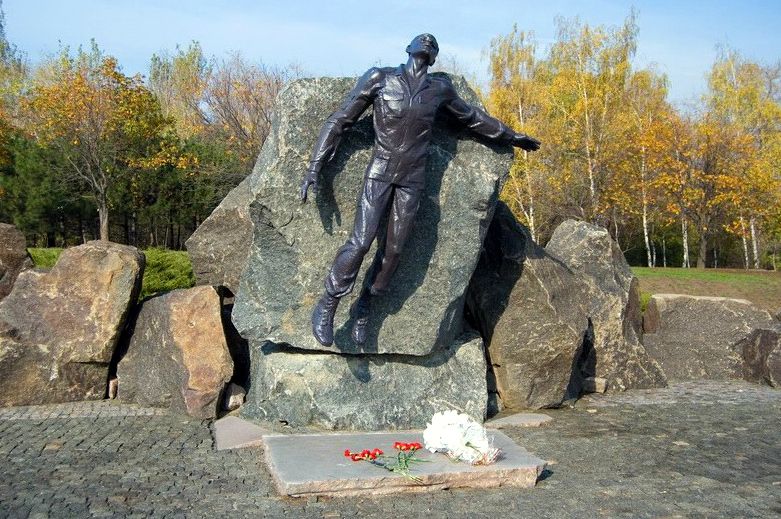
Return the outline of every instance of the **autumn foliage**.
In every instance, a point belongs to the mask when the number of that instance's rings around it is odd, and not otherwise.
[[[532,34],[515,29],[510,34],[493,39],[490,47],[491,84],[485,99],[491,113],[543,141],[543,148],[533,155],[519,150],[502,196],[534,237],[544,243],[562,218],[575,218],[606,226],[633,262],[650,266],[720,266],[740,264],[747,267],[775,266],[780,236],[781,186],[779,132],[781,128],[781,66],[764,66],[748,61],[735,51],[725,50],[711,68],[708,91],[699,106],[677,109],[667,100],[667,78],[655,70],[632,67],[638,31],[633,13],[621,27],[591,27],[576,20],[558,19],[558,40],[542,53]]]
[[[177,149],[166,142],[166,133],[170,131],[171,123],[163,117],[157,100],[144,85],[140,77],[128,77],[121,73],[114,58],[102,55],[94,43],[90,53],[80,51],[72,58],[67,50],[40,72],[29,93],[22,100],[22,119],[25,129],[41,145],[57,151],[61,175],[83,184],[97,208],[99,219],[99,237],[105,240],[109,240],[109,199],[112,190],[123,178],[133,183],[133,177],[145,170],[155,170],[167,165],[177,166],[182,158]]]
[[[196,42],[172,55],[156,55],[151,58],[149,78],[125,75],[115,58],[104,54],[93,41],[88,50],[64,48],[31,71],[15,72],[23,62],[18,55],[2,57],[8,70],[0,69],[0,75],[7,85],[7,103],[0,103],[0,201],[0,219],[13,221],[27,233],[34,245],[62,246],[96,238],[110,239],[140,246],[182,247],[186,239],[224,196],[249,173],[269,129],[274,97],[293,73],[250,64],[236,54],[228,60],[206,59]]]
[[[544,244],[563,218],[576,218],[607,227],[633,264],[656,266],[742,266],[748,268],[775,268],[781,248],[781,65],[756,64],[733,49],[723,49],[710,70],[707,92],[695,106],[676,106],[668,100],[668,79],[656,69],[633,65],[639,30],[634,12],[618,27],[590,26],[577,20],[558,18],[556,40],[542,47],[531,33],[516,29],[489,42],[489,83],[482,93],[489,112],[517,129],[541,139],[543,146],[537,153],[518,151],[502,196],[537,241]],[[0,220],[13,222],[25,231],[32,245],[64,246],[99,237],[136,245],[178,248],[230,190],[247,176],[270,129],[274,99],[286,82],[300,74],[295,68],[279,69],[249,62],[237,53],[221,59],[206,56],[197,42],[152,56],[147,77],[125,75],[116,59],[103,53],[94,42],[87,50],[64,49],[33,67],[5,38],[0,17]]]

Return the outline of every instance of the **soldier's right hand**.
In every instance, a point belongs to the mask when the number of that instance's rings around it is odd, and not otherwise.
[[[515,134],[511,142],[512,145],[520,148],[527,151],[537,151],[540,147],[540,141],[532,137],[521,133],[517,133],[519,134]]]
[[[308,191],[310,187],[316,191],[317,189],[317,174],[312,172],[308,172],[304,177],[301,185],[300,192],[300,198],[302,203],[305,203],[307,201]]]

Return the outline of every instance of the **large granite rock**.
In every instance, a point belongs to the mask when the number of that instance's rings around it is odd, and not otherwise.
[[[753,330],[750,334],[735,345],[734,349],[742,359],[742,375],[744,379],[757,383],[765,383],[775,387],[781,387],[781,324],[773,323],[768,326]]]
[[[372,355],[347,355],[313,352],[303,353],[299,350],[270,343],[251,349],[252,382],[240,415],[246,418],[280,422],[295,426],[314,424],[330,429],[374,430],[424,428],[435,412],[452,409],[464,412],[481,422],[485,418],[487,395],[485,372],[486,368],[481,339],[474,334],[462,336],[450,346],[428,356]]]
[[[586,312],[593,325],[593,345],[587,344],[583,369],[586,376],[605,378],[610,389],[625,390],[625,389],[662,387],[666,385],[666,379],[658,363],[648,355],[642,343],[642,326],[639,296],[638,281],[629,267],[618,245],[604,228],[573,220],[567,220],[558,226],[546,247],[548,253],[564,262],[587,285]]]
[[[136,301],[144,266],[144,256],[134,248],[103,241],[93,241],[84,245],[63,250],[55,267],[48,273],[27,270],[19,275],[12,291],[0,304],[0,406],[39,404],[103,398],[106,392],[109,367],[130,307]]]
[[[147,406],[166,408],[198,418],[215,418],[221,404],[220,397],[233,372],[233,365],[223,331],[220,298],[214,288],[205,285],[188,289],[180,289],[143,301],[127,350],[117,365],[118,399]]]
[[[337,351],[345,353],[382,353],[424,355],[449,346],[461,330],[464,293],[479,256],[481,244],[492,215],[499,188],[511,165],[512,153],[509,147],[491,147],[470,137],[465,130],[444,119],[436,126],[428,160],[426,188],[414,226],[389,293],[374,305],[365,346],[358,348],[350,338],[349,308],[360,290],[345,298],[337,311],[334,348],[324,348],[311,335],[311,315],[314,304],[323,292],[323,281],[339,247],[344,244],[352,229],[357,200],[374,141],[370,112],[344,135],[335,158],[322,170],[319,193],[304,205],[298,199],[301,179],[322,124],[344,98],[356,80],[320,78],[295,81],[280,93],[270,133],[248,182],[251,202],[248,214],[254,225],[254,236],[232,314],[238,331],[257,345],[267,340],[303,349]],[[233,232],[246,232],[243,209],[247,185],[241,185],[232,195],[232,199],[215,211],[213,231],[198,237],[208,241],[210,235]],[[455,79],[456,87],[467,100],[477,104],[477,98],[463,80]],[[234,259],[225,260],[233,273],[247,250],[236,246]],[[357,283],[358,287],[375,254],[375,246],[367,256]],[[196,272],[207,269],[196,265]]]
[[[249,206],[253,199],[250,187],[253,176],[250,175],[228,194],[206,220],[202,223],[185,243],[192,264],[197,285],[225,286],[234,294],[238,292],[240,274],[244,269],[253,235],[253,226],[249,214]]]
[[[772,318],[768,312],[755,307],[748,300],[673,294],[657,294],[652,296],[644,316],[645,346],[649,354],[660,363],[668,379],[672,381],[741,378],[743,359],[733,347],[755,329],[769,325]]]
[[[4,299],[10,292],[19,273],[23,270],[32,268],[33,264],[26,248],[26,241],[23,233],[11,224],[0,223],[0,300]]]
[[[517,221],[507,206],[500,202],[490,226],[477,268],[471,280],[467,296],[468,314],[485,339],[499,394],[504,406],[511,408],[538,408],[559,406],[568,395],[575,397],[580,393],[580,360],[584,338],[588,328],[588,319],[583,309],[586,294],[585,285],[569,268],[534,242],[526,228]]]

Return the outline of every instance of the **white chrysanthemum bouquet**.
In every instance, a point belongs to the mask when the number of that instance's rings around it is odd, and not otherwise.
[[[497,460],[500,454],[500,450],[493,447],[484,427],[468,416],[452,409],[434,414],[431,421],[427,426],[423,434],[425,448],[432,452],[443,452],[452,459],[469,463],[473,465],[488,465]]]

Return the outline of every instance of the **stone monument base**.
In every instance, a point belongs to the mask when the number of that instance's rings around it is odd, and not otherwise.
[[[354,462],[344,456],[344,450],[358,451],[379,448],[393,456],[393,442],[422,442],[422,431],[289,435],[268,435],[263,437],[266,460],[279,494],[297,497],[312,496],[353,496],[435,491],[450,488],[493,488],[503,486],[534,487],[538,478],[546,466],[546,462],[527,451],[501,432],[493,431],[489,433],[496,447],[501,449],[502,455],[498,461],[488,466],[475,466],[452,461],[443,454],[431,453],[424,449],[416,453],[416,458],[426,461],[413,464],[411,475],[420,478],[418,482],[363,461]]]

